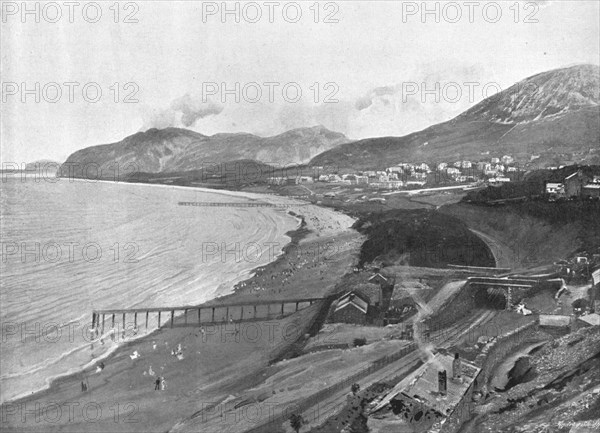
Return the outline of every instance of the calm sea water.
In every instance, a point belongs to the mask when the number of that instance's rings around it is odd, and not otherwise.
[[[250,270],[268,262],[289,240],[284,233],[297,227],[298,222],[283,211],[270,208],[220,208],[178,206],[180,201],[247,202],[247,198],[191,189],[117,183],[59,180],[54,183],[12,179],[0,183],[1,228],[2,248],[0,294],[0,320],[2,324],[2,347],[0,358],[0,401],[7,401],[46,387],[50,379],[74,372],[101,359],[117,348],[118,342],[104,336],[103,343],[91,341],[91,310],[96,309],[186,305],[200,303],[228,292],[235,283],[248,276]],[[129,332],[128,338],[137,338],[145,332],[143,324],[135,337]],[[226,254],[218,253],[224,244],[230,252]]]

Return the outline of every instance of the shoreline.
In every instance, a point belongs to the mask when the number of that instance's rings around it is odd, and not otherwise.
[[[36,389],[28,390],[0,402],[0,406],[10,404],[14,404],[50,390],[55,382],[59,382],[81,374],[87,371],[94,370],[99,363],[108,361],[118,352],[132,343],[149,338],[163,327],[152,329],[147,333],[134,337],[129,337],[109,348],[106,352],[82,365],[73,367],[62,373],[46,377],[44,383]],[[232,279],[227,291],[221,294],[217,293],[214,298],[197,305],[203,305],[212,302],[221,302],[235,295],[235,287],[240,283],[252,279],[256,272],[285,255],[284,249],[293,241],[292,235],[303,225],[303,219],[285,212],[286,216],[293,217],[297,222],[296,229],[285,232],[283,236],[289,238],[278,254],[274,255],[271,262],[244,270]],[[108,180],[89,180],[77,178],[57,178],[66,179],[70,182],[78,182],[112,184],[116,185],[121,183],[152,187],[156,186],[167,188],[183,189],[188,191],[192,189],[204,193],[212,193],[230,197],[243,198],[254,201],[260,199],[260,194],[247,193],[223,190],[221,191],[204,188],[128,182],[116,182]],[[84,346],[72,350],[83,350]],[[277,213],[282,211],[274,208]],[[295,207],[296,204],[289,204]]]
[[[321,234],[317,228],[308,223],[304,215],[296,213],[292,209],[302,208],[303,211],[313,207],[311,214],[322,212],[354,219],[343,213],[308,203],[300,202],[296,199],[279,196],[272,196],[255,193],[247,193],[239,191],[217,190],[208,188],[164,185],[158,185],[164,188],[175,188],[245,198],[249,200],[255,200],[260,199],[268,202],[283,203],[287,205],[285,213],[299,221],[296,229],[287,231],[284,235],[290,239],[282,248],[280,252],[270,262],[250,269],[240,275],[238,282],[233,284],[226,293],[217,296],[200,305],[213,305],[250,296],[257,297],[269,297],[269,294],[260,294],[244,286],[263,275],[271,272],[277,273],[293,250],[311,237],[311,233],[318,238]],[[53,378],[49,378],[47,384],[41,389],[6,400],[0,406],[18,405],[50,396],[63,386],[88,375],[92,375],[95,367],[100,361],[109,363],[122,356],[133,346],[144,344],[156,337],[160,333],[165,331],[165,325],[137,338],[129,339],[117,345],[103,356],[90,362],[85,366]],[[340,227],[339,232],[353,231],[350,226]],[[145,183],[134,183],[138,185],[154,185]],[[85,182],[85,179],[71,179]],[[117,183],[110,181],[100,181],[107,183]],[[285,300],[285,295],[280,298]],[[134,182],[123,182],[130,184]]]

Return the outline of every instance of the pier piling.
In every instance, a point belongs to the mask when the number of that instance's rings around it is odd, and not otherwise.
[[[183,313],[183,320],[179,321],[178,326],[192,326],[196,324],[195,318],[190,320],[190,312],[197,311],[197,323],[224,323],[236,321],[265,320],[275,317],[284,317],[300,310],[305,307],[326,298],[306,298],[304,299],[296,299],[261,301],[250,301],[226,304],[217,304],[202,306],[195,306],[191,305],[171,307],[140,308],[105,310],[93,310],[92,315],[92,328],[104,334],[106,322],[106,316],[110,315],[111,327],[115,328],[116,314],[122,315],[123,331],[125,331],[127,314],[133,314],[133,320],[134,328],[137,329],[138,323],[138,314],[145,314],[145,328],[149,330],[149,313],[158,313],[158,327],[162,327],[162,312],[170,313],[170,327],[175,327],[175,311]],[[205,316],[210,310],[210,318],[201,316],[204,309]],[[259,306],[266,311],[258,311]],[[100,323],[100,315],[102,315],[102,323]],[[218,318],[216,313],[219,309]],[[239,315],[235,312],[239,310]]]

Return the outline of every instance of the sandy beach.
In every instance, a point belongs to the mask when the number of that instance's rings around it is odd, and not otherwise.
[[[269,365],[274,358],[283,359],[294,343],[303,338],[319,312],[322,303],[318,302],[284,318],[246,323],[229,323],[211,326],[164,327],[145,337],[125,344],[103,362],[103,370],[96,365],[84,371],[55,381],[47,390],[2,406],[2,431],[60,431],[77,432],[84,431],[159,432],[172,430],[185,431],[191,420],[209,411],[212,421],[203,431],[223,431],[223,425],[214,422],[214,414],[226,406],[227,402],[237,401],[249,390],[265,382],[277,369],[277,364]],[[351,270],[358,260],[358,252],[363,241],[362,236],[350,228],[355,220],[339,212],[282,197],[232,192],[226,193],[241,197],[282,206],[277,211],[288,212],[300,220],[298,229],[287,234],[292,238],[283,253],[268,265],[255,269],[252,276],[209,303],[254,300],[276,300],[309,297],[322,297],[335,292],[342,276]],[[239,404],[242,408],[253,402],[253,414],[245,414],[240,411],[225,411],[224,417],[242,416],[259,417],[258,422],[269,416],[268,408],[275,410],[272,403],[261,406],[257,403],[266,399],[265,395],[251,397],[256,400]],[[277,389],[271,389],[271,402],[276,400]]]

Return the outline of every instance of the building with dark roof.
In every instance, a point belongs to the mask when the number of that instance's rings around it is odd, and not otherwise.
[[[369,307],[369,299],[359,293],[353,292],[348,292],[340,298],[335,305],[332,315],[332,321],[339,323],[366,324]]]
[[[430,430],[444,432],[454,432],[468,416],[467,406],[473,390],[477,385],[477,378],[481,369],[471,362],[461,359],[454,355],[438,353],[432,359],[422,366],[411,375],[397,384],[373,409],[370,416],[375,419],[379,427],[383,427],[387,421],[392,426],[398,426],[398,422],[402,422],[403,431],[421,432]]]
[[[586,176],[580,171],[577,171],[564,179],[563,183],[566,197],[576,197],[581,196],[584,185],[586,185],[588,180]]]

